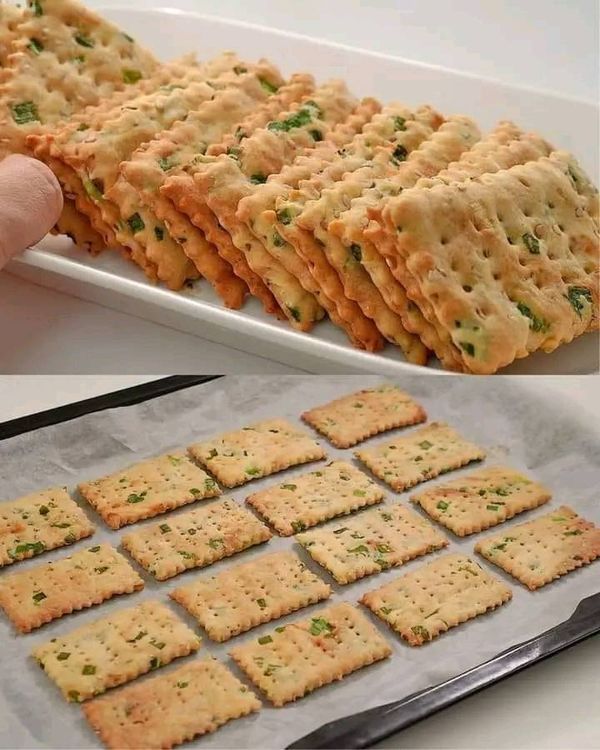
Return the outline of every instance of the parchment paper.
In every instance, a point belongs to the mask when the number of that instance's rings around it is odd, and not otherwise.
[[[72,488],[81,480],[94,478],[140,459],[264,418],[282,416],[298,424],[301,411],[359,388],[382,382],[378,377],[229,377],[130,407],[106,411],[0,442],[0,498],[8,499],[48,486],[65,484]],[[278,710],[265,703],[262,712],[232,723],[193,744],[208,748],[280,748],[328,721],[385,703],[449,678],[566,619],[581,599],[600,590],[600,562],[590,565],[532,594],[497,568],[479,560],[512,587],[514,598],[509,604],[450,631],[423,648],[409,648],[377,618],[372,618],[394,649],[392,657]],[[575,416],[566,405],[544,396],[543,379],[531,380],[531,387],[516,384],[514,379],[406,377],[397,382],[423,403],[431,419],[445,420],[488,450],[487,466],[499,461],[526,470],[554,490],[550,505],[509,521],[503,530],[566,502],[590,520],[600,523],[600,452],[597,428]],[[102,746],[84,721],[80,707],[66,703],[53,683],[28,655],[35,646],[74,628],[153,597],[168,603],[192,627],[196,623],[166,596],[175,587],[277,549],[294,547],[312,569],[334,585],[333,601],[356,601],[363,593],[432,559],[431,555],[349,585],[339,587],[292,539],[273,538],[270,542],[201,570],[190,571],[165,583],[157,583],[142,571],[146,584],[145,590],[57,620],[29,635],[16,635],[4,616],[0,616],[0,748],[93,748]],[[118,546],[120,536],[145,524],[110,532],[82,499],[77,499],[98,527],[93,538],[5,569],[0,576],[61,557],[103,540]],[[197,658],[210,652],[236,670],[227,654],[232,644],[254,639],[278,625],[312,615],[323,602],[251,631],[219,646],[205,638]],[[254,482],[231,493],[241,503],[249,493],[303,471],[306,467]],[[459,541],[448,532],[451,546],[437,555],[460,550],[471,555],[475,541],[492,530]],[[352,451],[338,451],[322,440],[330,457],[352,459]],[[408,501],[408,492],[399,496],[388,490],[386,501]],[[185,661],[179,659],[164,669],[174,670]],[[459,471],[433,481],[442,482],[459,475]],[[372,444],[389,439],[386,435],[371,439]]]

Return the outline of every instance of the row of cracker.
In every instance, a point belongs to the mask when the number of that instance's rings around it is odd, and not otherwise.
[[[555,152],[537,135],[527,134],[505,122],[482,141],[473,121],[458,116],[446,119],[426,106],[413,112],[398,104],[382,109],[373,101],[356,102],[340,83],[327,84],[314,90],[307,76],[286,86],[268,102],[221,143],[209,143],[206,117],[186,118],[131,154],[128,159],[111,165],[110,190],[98,197],[102,204],[112,201],[121,207],[121,222],[134,218],[133,235],[129,248],[146,243],[146,255],[158,244],[148,230],[146,218],[163,217],[175,240],[197,260],[207,253],[198,243],[198,229],[270,312],[283,313],[295,327],[307,331],[327,312],[358,346],[373,350],[380,348],[384,338],[401,346],[409,360],[423,364],[431,348],[448,368],[492,372],[524,353],[514,328],[527,343],[527,353],[541,346],[548,350],[597,325],[594,280],[597,276],[597,209],[592,186],[570,156]],[[375,232],[374,215],[386,204],[404,203],[412,186],[421,200],[425,190],[440,195],[441,215],[447,194],[456,188],[465,211],[450,215],[458,253],[465,238],[465,214],[474,201],[460,198],[478,175],[495,173],[489,193],[493,201],[504,179],[509,185],[505,199],[515,221],[505,230],[506,243],[518,246],[511,263],[534,271],[519,271],[562,302],[558,308],[563,325],[551,325],[545,316],[541,318],[523,279],[517,280],[519,300],[496,269],[492,274],[516,308],[514,314],[500,318],[497,337],[488,347],[485,327],[480,319],[488,313],[475,289],[476,318],[454,318],[450,337],[424,303],[394,272],[396,250],[394,240],[370,242],[367,230]],[[580,220],[572,238],[563,220],[559,247],[540,252],[555,239],[549,230],[559,225],[544,211],[548,231],[540,221],[540,207],[521,207],[532,184],[513,169],[524,163],[545,191],[544,198],[565,219],[576,215]],[[67,146],[53,153],[76,167],[80,156]],[[415,221],[416,230],[440,224],[421,214]],[[534,232],[516,234],[524,211]],[[185,281],[181,275],[172,283],[171,268],[163,278],[177,288]],[[504,246],[496,251],[496,266],[506,257]],[[471,259],[461,270],[477,276]],[[514,185],[526,183],[515,203]],[[208,146],[204,155],[197,153],[197,140]],[[149,213],[131,212],[142,201]],[[475,285],[464,283],[463,294],[472,294]],[[36,153],[46,159],[48,151],[38,144]],[[480,284],[483,296],[488,293],[487,276]],[[478,252],[486,262],[490,257],[487,247]],[[565,191],[564,175],[571,179],[571,191]],[[429,277],[434,267],[430,261],[423,271]],[[159,245],[166,237],[161,226]],[[547,235],[545,244],[535,233]],[[452,244],[449,236],[441,244]]]

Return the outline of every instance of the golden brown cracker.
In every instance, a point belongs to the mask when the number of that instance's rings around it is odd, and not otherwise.
[[[312,408],[302,414],[302,419],[325,436],[338,448],[349,448],[379,433],[424,422],[427,417],[425,410],[406,393],[392,383],[373,388],[362,390],[340,398],[322,406]]]
[[[117,595],[131,593],[144,587],[143,581],[124,558],[108,544],[102,544],[61,559],[3,577],[0,583],[0,605],[16,628],[22,633],[26,633],[64,615],[98,604]]]
[[[391,654],[391,648],[365,616],[356,608],[345,601],[316,612],[310,619],[298,621],[277,629],[270,634],[233,648],[231,652],[232,658],[274,705],[278,707],[303,696],[317,688],[343,678],[349,673],[387,657]]]
[[[372,473],[399,492],[451,470],[459,468],[473,461],[483,460],[485,452],[476,445],[466,440],[455,430],[447,424],[435,422],[397,437],[391,442],[378,444],[372,448],[363,449],[355,452],[356,457],[369,468]]]
[[[504,467],[497,466],[481,469],[449,482],[436,485],[411,496],[411,500],[422,508],[432,518],[449,529],[458,536],[465,536],[499,524],[522,512],[535,508],[547,502],[551,497],[549,490],[520,472]]]
[[[476,543],[475,550],[488,560],[501,568],[532,590],[542,587],[555,579],[591,562],[600,557],[600,528],[581,517],[568,506],[561,506],[556,509],[531,521],[510,527],[505,533],[485,538]]]
[[[158,515],[198,500],[215,497],[220,494],[220,489],[214,479],[196,465],[185,453],[174,452],[146,460],[123,469],[109,476],[79,484],[78,489],[81,494],[101,516],[106,523],[113,529]]]
[[[432,640],[445,631],[475,617],[504,604],[512,598],[512,592],[505,584],[489,574],[476,562],[462,554],[448,554],[418,568],[413,572],[397,578],[378,589],[364,594],[361,601],[412,646],[420,646]]]
[[[170,597],[179,603],[201,624],[211,639],[221,642],[255,627],[327,598],[332,594],[330,587],[313,574],[292,552],[283,551],[264,555],[213,576],[205,576],[170,592]]]
[[[125,535],[122,539],[123,546],[138,563],[158,580],[166,580],[190,568],[203,567],[255,545],[269,540],[272,535],[268,528],[251,513],[231,499],[226,499],[174,517],[170,517],[165,522],[148,526],[138,531]]]
[[[211,472],[225,487],[234,487],[248,482],[254,479],[275,473],[296,465],[325,458],[327,453],[307,433],[282,419],[273,419],[260,422],[241,429],[223,434],[209,440],[191,445],[188,449],[191,455]]]
[[[297,540],[308,552],[314,560],[327,569],[338,583],[346,584],[389,568],[399,566],[410,560],[446,546],[449,541],[429,523],[403,505],[397,503],[364,511],[336,526],[332,525],[297,535]]]
[[[177,658],[193,653],[200,647],[201,639],[197,636],[162,603],[151,600],[130,608],[122,609],[104,618],[84,625],[37,647],[32,654],[49,677],[56,683],[66,700],[73,702],[82,702],[150,671],[165,665]]]
[[[251,506],[276,529],[281,536],[288,536],[340,515],[346,515],[363,507],[381,502],[385,493],[368,477],[350,464],[343,461],[333,461],[321,469],[305,474],[290,477],[282,484],[269,487],[248,497],[246,502]]]
[[[211,733],[227,722],[259,710],[261,703],[222,663],[210,658],[189,663],[171,672],[125,688],[108,696],[91,701],[83,707],[85,717],[107,748],[122,750],[126,748],[170,748],[205,734]]]
[[[94,532],[94,528],[78,505],[71,499],[65,487],[59,487],[36,492],[20,498],[0,504],[0,567],[41,554],[46,551],[74,543],[80,539],[91,536]]]

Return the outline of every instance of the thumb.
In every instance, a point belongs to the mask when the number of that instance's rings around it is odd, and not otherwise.
[[[0,269],[15,255],[42,239],[58,220],[63,207],[63,198],[60,186],[56,178],[46,165],[35,159],[20,155],[12,155],[0,162]]]

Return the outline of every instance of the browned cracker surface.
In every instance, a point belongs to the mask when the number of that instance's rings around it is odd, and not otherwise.
[[[325,458],[325,451],[305,432],[282,419],[273,419],[257,423],[238,430],[222,434],[212,439],[191,445],[189,449],[190,454],[207,468],[225,487],[235,487],[257,478],[269,475],[296,465]]]
[[[370,448],[356,451],[355,455],[377,476],[397,491],[402,491],[419,483],[435,477],[442,473],[459,468],[473,461],[482,460],[485,456],[485,452],[473,443],[467,441],[449,425],[442,423],[432,423],[386,443],[382,443]]]
[[[341,461],[333,461],[321,469],[305,474],[293,476],[280,485],[275,485],[252,495],[246,501],[282,535],[288,536],[334,517],[347,514],[366,506],[382,502],[385,493],[366,475],[347,462]]]
[[[485,538],[476,544],[475,550],[491,562],[500,567],[532,590],[543,586],[557,578],[591,562],[600,557],[600,528],[593,523],[582,518],[568,506],[561,506],[547,514],[528,522],[510,527],[504,533]]]
[[[269,540],[272,535],[268,528],[251,513],[231,499],[226,499],[186,513],[167,518],[164,522],[147,526],[139,531],[125,535],[122,539],[123,546],[136,561],[159,580],[164,580],[191,568],[203,567],[255,545]]]
[[[0,579],[0,606],[18,630],[25,633],[66,614],[100,603],[117,595],[131,593],[144,587],[143,581],[123,556],[108,544],[102,544],[61,559],[6,576]]]
[[[121,610],[105,618],[88,624],[39,646],[33,652],[34,657],[47,674],[58,686],[66,700],[74,702],[81,702],[114,687],[129,681],[149,671],[165,665],[177,658],[195,652],[200,646],[200,639],[163,604],[157,601],[147,601],[134,607]]]
[[[329,597],[331,588],[315,575],[291,551],[282,551],[261,556],[249,562],[238,565],[214,576],[201,576],[194,581],[171,592],[170,596],[197,619],[213,640],[225,641],[262,623],[273,620]]]
[[[512,598],[512,592],[506,585],[489,574],[476,562],[462,554],[448,554],[422,566],[413,572],[397,578],[378,589],[364,594],[361,601],[412,646],[423,645],[449,629],[501,605]]]
[[[524,511],[538,507],[550,499],[551,493],[545,487],[529,478],[522,473],[506,467],[497,466],[479,470],[452,481],[436,485],[411,496],[411,500],[422,507],[429,516],[452,531],[459,536],[465,536],[499,524]]]
[[[37,492],[12,501],[0,503],[0,567],[40,554],[45,551],[68,545],[93,534],[94,528],[78,505],[71,499],[64,486]]]
[[[297,540],[308,552],[314,560],[328,570],[338,583],[345,584],[392,567],[398,566],[414,558],[442,548],[448,544],[447,539],[428,522],[401,504],[391,504],[361,512],[346,521],[297,535]]]
[[[220,490],[213,478],[200,468],[184,452],[173,452],[137,463],[104,478],[80,484],[78,488],[81,494],[96,510],[110,527],[116,529],[124,525],[155,516],[201,499],[211,498],[220,495]]]
[[[224,665],[214,659],[202,659],[138,684],[134,684],[108,696],[91,701],[83,707],[85,717],[107,747],[113,750],[137,749],[154,750],[165,750],[205,734],[213,732],[227,722],[259,710],[262,703]]]
[[[358,609],[345,601],[316,612],[310,619],[298,621],[277,629],[271,633],[234,648],[230,653],[235,662],[266,695],[273,704],[278,707],[295,700],[320,687],[340,679],[354,671],[389,656],[392,650],[378,631]]]
[[[302,414],[302,419],[323,434],[338,448],[348,448],[372,436],[395,428],[409,426],[426,420],[426,414],[423,408],[397,386],[387,384],[376,388],[363,390],[338,399],[322,406],[314,408]]]

